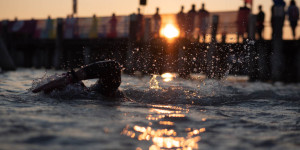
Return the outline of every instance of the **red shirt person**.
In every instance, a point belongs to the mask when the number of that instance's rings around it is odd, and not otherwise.
[[[108,35],[109,38],[116,38],[117,36],[117,20],[115,15],[113,12],[112,17],[109,22],[110,26],[110,29]]]

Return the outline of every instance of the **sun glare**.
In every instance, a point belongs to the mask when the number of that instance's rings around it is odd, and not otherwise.
[[[171,24],[167,24],[162,30],[162,34],[166,37],[170,39],[174,38],[179,36],[179,31],[175,26]]]

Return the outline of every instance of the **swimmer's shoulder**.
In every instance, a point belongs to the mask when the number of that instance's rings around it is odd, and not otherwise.
[[[120,98],[124,98],[126,97],[124,93],[123,91],[122,93],[122,91],[118,89],[114,91],[108,92],[110,93],[103,94],[101,91],[101,85],[97,84],[92,85],[90,88],[89,86],[89,91],[93,91],[103,95],[107,97]]]

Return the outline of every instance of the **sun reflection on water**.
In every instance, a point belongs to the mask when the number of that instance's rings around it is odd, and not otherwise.
[[[176,118],[185,118],[189,110],[177,106],[161,105],[151,105],[152,108],[149,109],[149,113],[146,119],[150,121],[148,126],[135,125],[132,127],[126,126],[121,133],[121,134],[140,141],[151,141],[152,145],[148,148],[151,150],[168,149],[180,149],[185,150],[198,149],[198,143],[201,139],[200,134],[204,133],[207,129],[203,128],[198,129],[194,128],[190,128],[180,129],[175,128],[176,124]],[[178,133],[176,130],[180,131],[182,133]]]
[[[166,82],[170,82],[171,81],[175,78],[176,78],[176,74],[169,73],[165,73],[161,75],[157,75],[155,74],[151,75],[151,78],[149,82],[149,88],[152,89],[159,90],[157,89],[162,89],[159,85],[159,81],[157,80],[157,76],[158,77],[162,78],[162,81]]]
[[[168,121],[159,121],[159,124],[164,125],[170,125],[170,126],[174,125],[174,122]]]
[[[124,128],[121,134],[126,135],[132,138],[137,138],[137,140],[142,141],[150,141],[150,140],[154,143],[148,148],[151,149],[156,150],[160,149],[169,148],[184,149],[182,150],[189,149],[198,149],[198,142],[199,142],[201,138],[200,136],[196,136],[205,131],[201,129],[197,130],[193,130],[192,132],[188,132],[188,135],[185,137],[181,137],[177,136],[177,134],[175,130],[171,129],[159,129],[155,130],[150,127],[146,127],[138,126],[137,125],[133,127],[133,131],[128,127]],[[201,130],[202,132],[199,131]]]
[[[167,73],[165,73],[160,76],[162,77],[164,82],[169,82],[173,80],[174,77],[175,79],[175,74]]]

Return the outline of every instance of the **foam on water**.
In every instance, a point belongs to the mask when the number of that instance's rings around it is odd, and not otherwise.
[[[258,82],[249,84],[245,80],[241,82],[232,81],[224,79],[220,81],[218,80],[204,79],[200,80],[191,80],[177,79],[171,82],[164,82],[162,78],[157,77],[156,84],[157,88],[151,88],[151,83],[148,86],[147,81],[150,80],[149,77],[145,77],[139,80],[140,85],[130,85],[130,83],[127,83],[126,87],[122,86],[124,93],[129,97],[137,101],[145,103],[162,104],[180,104],[203,105],[217,105],[226,104],[255,99],[271,98],[275,99],[298,100],[299,96],[299,84],[289,85],[283,85],[275,86],[271,84]],[[125,85],[127,81],[125,77]],[[149,88],[146,87],[150,86]]]
[[[123,82],[120,88],[125,95],[125,97],[137,102],[151,104],[180,104],[203,105],[218,105],[228,103],[232,103],[240,101],[245,101],[260,98],[258,99],[269,98],[278,99],[297,100],[300,93],[298,84],[294,84],[285,85],[280,83],[276,83],[276,86],[267,83],[255,82],[250,84],[246,83],[246,79],[243,81],[237,82],[231,79],[232,81],[224,79],[220,80],[205,79],[199,75],[198,79],[188,80],[178,78],[174,75],[175,80],[168,81],[164,81],[164,78],[158,75],[148,76],[136,78],[124,75],[123,76]],[[88,92],[83,87],[78,84],[72,84],[74,85],[69,85],[64,89],[59,91],[55,90],[49,94],[49,97],[61,99],[74,99],[78,98],[101,99],[106,99],[96,92]],[[45,76],[33,80],[32,87],[28,89],[30,91],[34,88],[56,79],[62,75],[60,73],[48,76],[44,75]],[[86,86],[92,86],[95,80],[93,81],[85,81]]]

